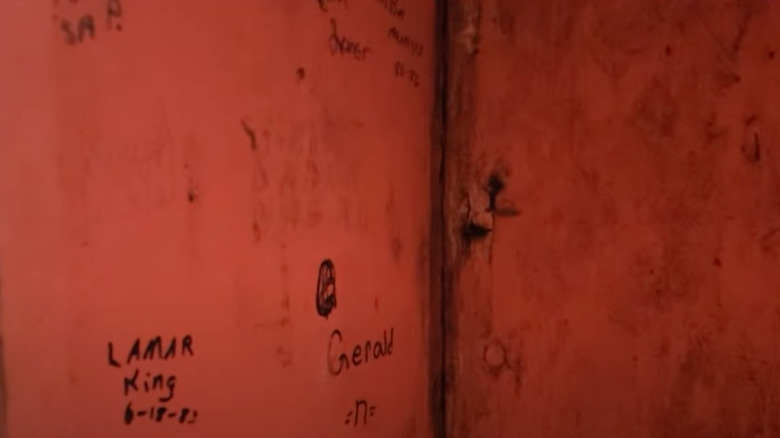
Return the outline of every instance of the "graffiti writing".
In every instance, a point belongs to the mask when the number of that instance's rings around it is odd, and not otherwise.
[[[330,20],[331,28],[331,33],[328,40],[331,54],[335,55],[350,56],[356,60],[361,61],[365,59],[367,55],[371,52],[370,48],[354,40],[339,34],[336,21],[333,19]]]
[[[139,418],[146,417],[155,422],[159,423],[167,419],[177,421],[181,424],[192,424],[198,416],[197,410],[189,408],[173,409],[168,404],[173,400],[176,393],[177,378],[175,374],[154,373],[136,368],[131,373],[123,376],[122,389],[124,398],[134,397],[134,400],[128,401],[124,413],[124,424],[129,425]],[[158,336],[142,342],[141,338],[136,338],[129,350],[124,364],[128,365],[134,362],[145,361],[166,361],[181,357],[194,356],[192,335],[185,335],[179,343],[176,337],[172,337],[168,343],[164,345],[162,337]],[[110,367],[121,368],[122,364],[114,357],[114,342],[108,342],[108,363]],[[150,395],[154,397],[150,404],[150,409],[133,409],[133,402],[144,403],[137,398],[144,398]]]
[[[418,41],[409,36],[402,33],[395,27],[391,27],[388,32],[388,38],[394,41],[399,45],[404,48],[408,50],[414,55],[419,57],[423,55],[424,46]]]
[[[360,400],[356,400],[354,409],[349,411],[346,415],[345,422],[346,425],[352,425],[357,428],[360,424],[364,425],[368,424],[368,420],[375,415],[376,406],[372,405],[369,405],[367,401],[362,399]]]
[[[394,64],[395,77],[405,79],[407,80],[416,87],[419,87],[420,83],[419,75],[415,69],[408,67],[399,61]]]
[[[337,376],[350,369],[350,367],[357,367],[393,354],[393,333],[394,329],[391,327],[388,334],[388,330],[384,330],[382,339],[376,340],[369,340],[355,345],[346,351],[342,349],[340,353],[336,353],[343,345],[343,337],[341,331],[337,329],[332,332],[328,347],[328,367],[329,371],[332,375]]]

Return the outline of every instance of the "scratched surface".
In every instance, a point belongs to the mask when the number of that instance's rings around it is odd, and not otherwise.
[[[0,436],[11,438],[106,437],[430,437],[426,333],[427,329],[430,119],[432,107],[433,2],[308,0],[256,1],[7,0],[0,2],[0,209],[0,276],[2,280],[2,348],[6,425]]]
[[[780,99],[780,5],[771,1],[695,1],[461,0],[451,6],[450,121],[448,161],[449,266],[453,268],[449,360],[451,374],[447,436],[467,438],[522,437],[780,437],[780,346],[776,335],[780,326],[780,172],[780,113],[775,109]]]

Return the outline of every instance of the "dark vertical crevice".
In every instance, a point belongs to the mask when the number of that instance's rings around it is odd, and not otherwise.
[[[430,406],[434,438],[446,438],[446,378],[446,360],[447,356],[445,330],[447,320],[444,276],[445,270],[444,179],[446,149],[447,103],[447,0],[436,0],[434,58],[435,72],[434,95],[432,120],[430,193],[431,217],[429,232],[430,240],[429,278],[430,282],[429,336]]]
[[[441,265],[439,272],[441,307],[440,313],[442,346],[440,352],[442,365],[441,407],[442,437],[469,437],[470,433],[459,416],[462,395],[459,388],[461,384],[455,358],[460,336],[457,321],[463,311],[458,300],[458,280],[461,270],[468,258],[468,246],[463,237],[463,229],[468,220],[469,191],[475,180],[474,160],[472,154],[476,117],[475,94],[477,90],[477,63],[480,41],[480,29],[482,18],[482,2],[478,0],[446,0],[446,5],[439,12],[442,21],[440,42],[441,82],[438,99],[441,110],[439,117],[442,128],[442,153],[440,157],[440,196],[437,200],[441,216],[439,220],[440,228],[436,230],[440,239],[439,254]]]
[[[438,213],[437,219],[439,223],[436,230],[439,241],[437,248],[440,260],[438,268],[439,298],[440,308],[439,322],[441,334],[440,339],[440,378],[439,399],[440,421],[438,431],[440,438],[444,438],[448,435],[447,426],[447,381],[448,377],[447,368],[447,352],[446,331],[448,316],[448,311],[446,287],[445,242],[445,218],[444,209],[445,199],[444,186],[445,166],[447,150],[447,133],[448,65],[448,34],[447,30],[448,16],[448,1],[440,0],[438,4],[437,19],[437,35],[439,51],[437,49],[438,64],[437,69],[438,83],[436,100],[439,107],[438,115],[440,126],[440,153],[438,163],[438,180],[439,192],[436,200]]]

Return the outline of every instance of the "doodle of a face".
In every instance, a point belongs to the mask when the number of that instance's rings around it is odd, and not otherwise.
[[[317,313],[321,316],[327,318],[332,311],[336,306],[336,286],[335,267],[333,263],[330,259],[326,259],[321,264],[319,270],[317,283],[316,300]]]

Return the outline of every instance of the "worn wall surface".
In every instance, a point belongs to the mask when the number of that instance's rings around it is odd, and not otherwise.
[[[450,378],[447,423],[451,437],[780,437],[780,267],[780,112],[774,110],[780,100],[780,4],[770,1],[463,0],[451,3],[447,169],[448,263],[455,271],[447,281],[452,299],[448,351]]]
[[[426,437],[430,434],[427,352],[429,181],[434,19],[432,3],[330,0],[260,1],[1,0],[0,9],[0,238],[4,403],[7,420],[0,435],[8,438],[109,437]]]

